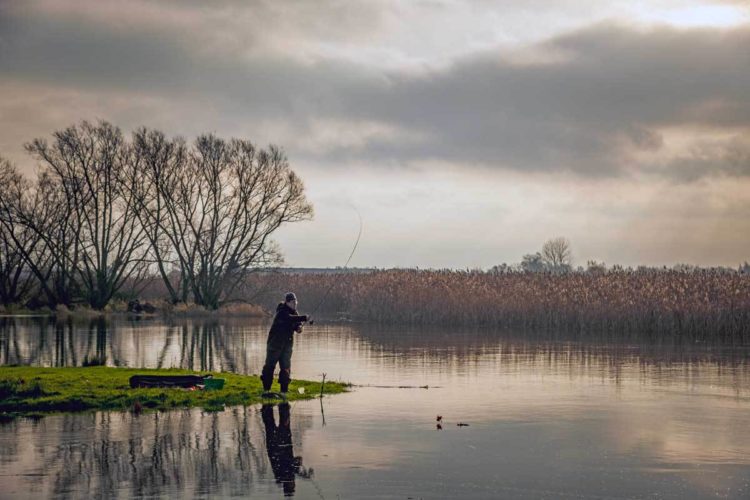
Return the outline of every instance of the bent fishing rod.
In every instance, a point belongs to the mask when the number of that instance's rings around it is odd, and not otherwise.
[[[360,213],[357,209],[353,207],[358,216],[359,222],[359,229],[357,237],[351,252],[343,267],[343,270],[347,268],[353,256],[356,251],[362,234],[363,228],[363,223],[362,218]],[[332,282],[327,289],[316,306],[313,310],[314,311],[308,315],[312,317],[316,314],[320,307],[322,305],[335,284],[335,281]],[[314,324],[314,320],[310,320],[310,324]]]

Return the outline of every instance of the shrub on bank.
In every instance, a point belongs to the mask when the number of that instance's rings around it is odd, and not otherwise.
[[[172,304],[166,301],[159,301],[154,304],[157,311],[168,315],[191,316],[216,315],[223,316],[238,316],[256,318],[265,318],[268,314],[262,307],[256,304],[240,303],[232,303],[223,305],[217,310],[209,310],[202,306],[192,303],[182,303]]]

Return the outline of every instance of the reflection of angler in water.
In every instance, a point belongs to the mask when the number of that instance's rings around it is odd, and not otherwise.
[[[291,439],[290,416],[290,407],[288,403],[279,404],[279,425],[276,426],[274,415],[273,405],[263,405],[261,412],[266,434],[266,447],[276,481],[282,485],[285,496],[293,496],[295,491],[295,474],[309,479],[313,473],[313,469],[305,470],[302,466],[302,457],[294,457],[293,446]]]

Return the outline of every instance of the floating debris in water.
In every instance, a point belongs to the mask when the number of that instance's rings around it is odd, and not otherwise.
[[[442,420],[442,416],[440,415],[439,415],[436,417],[436,421],[439,422],[443,421]]]
[[[299,387],[298,390],[299,394],[304,394],[305,392],[305,388],[303,387]]]
[[[462,427],[469,426],[469,424],[461,422],[460,422],[456,424],[457,426]]]

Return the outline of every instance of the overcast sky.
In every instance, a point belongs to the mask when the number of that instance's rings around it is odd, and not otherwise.
[[[277,234],[289,266],[343,266],[357,236],[360,212],[365,230],[351,266],[483,268],[520,261],[523,254],[538,251],[546,239],[561,235],[570,238],[576,265],[591,259],[629,265],[686,263],[733,266],[750,258],[750,0],[681,1],[383,1],[250,2],[246,1],[68,1],[0,0],[0,153],[31,174],[36,163],[23,152],[23,143],[83,120],[107,119],[128,133],[141,124],[190,139],[206,131],[282,146],[305,183],[316,219],[286,227]]]

